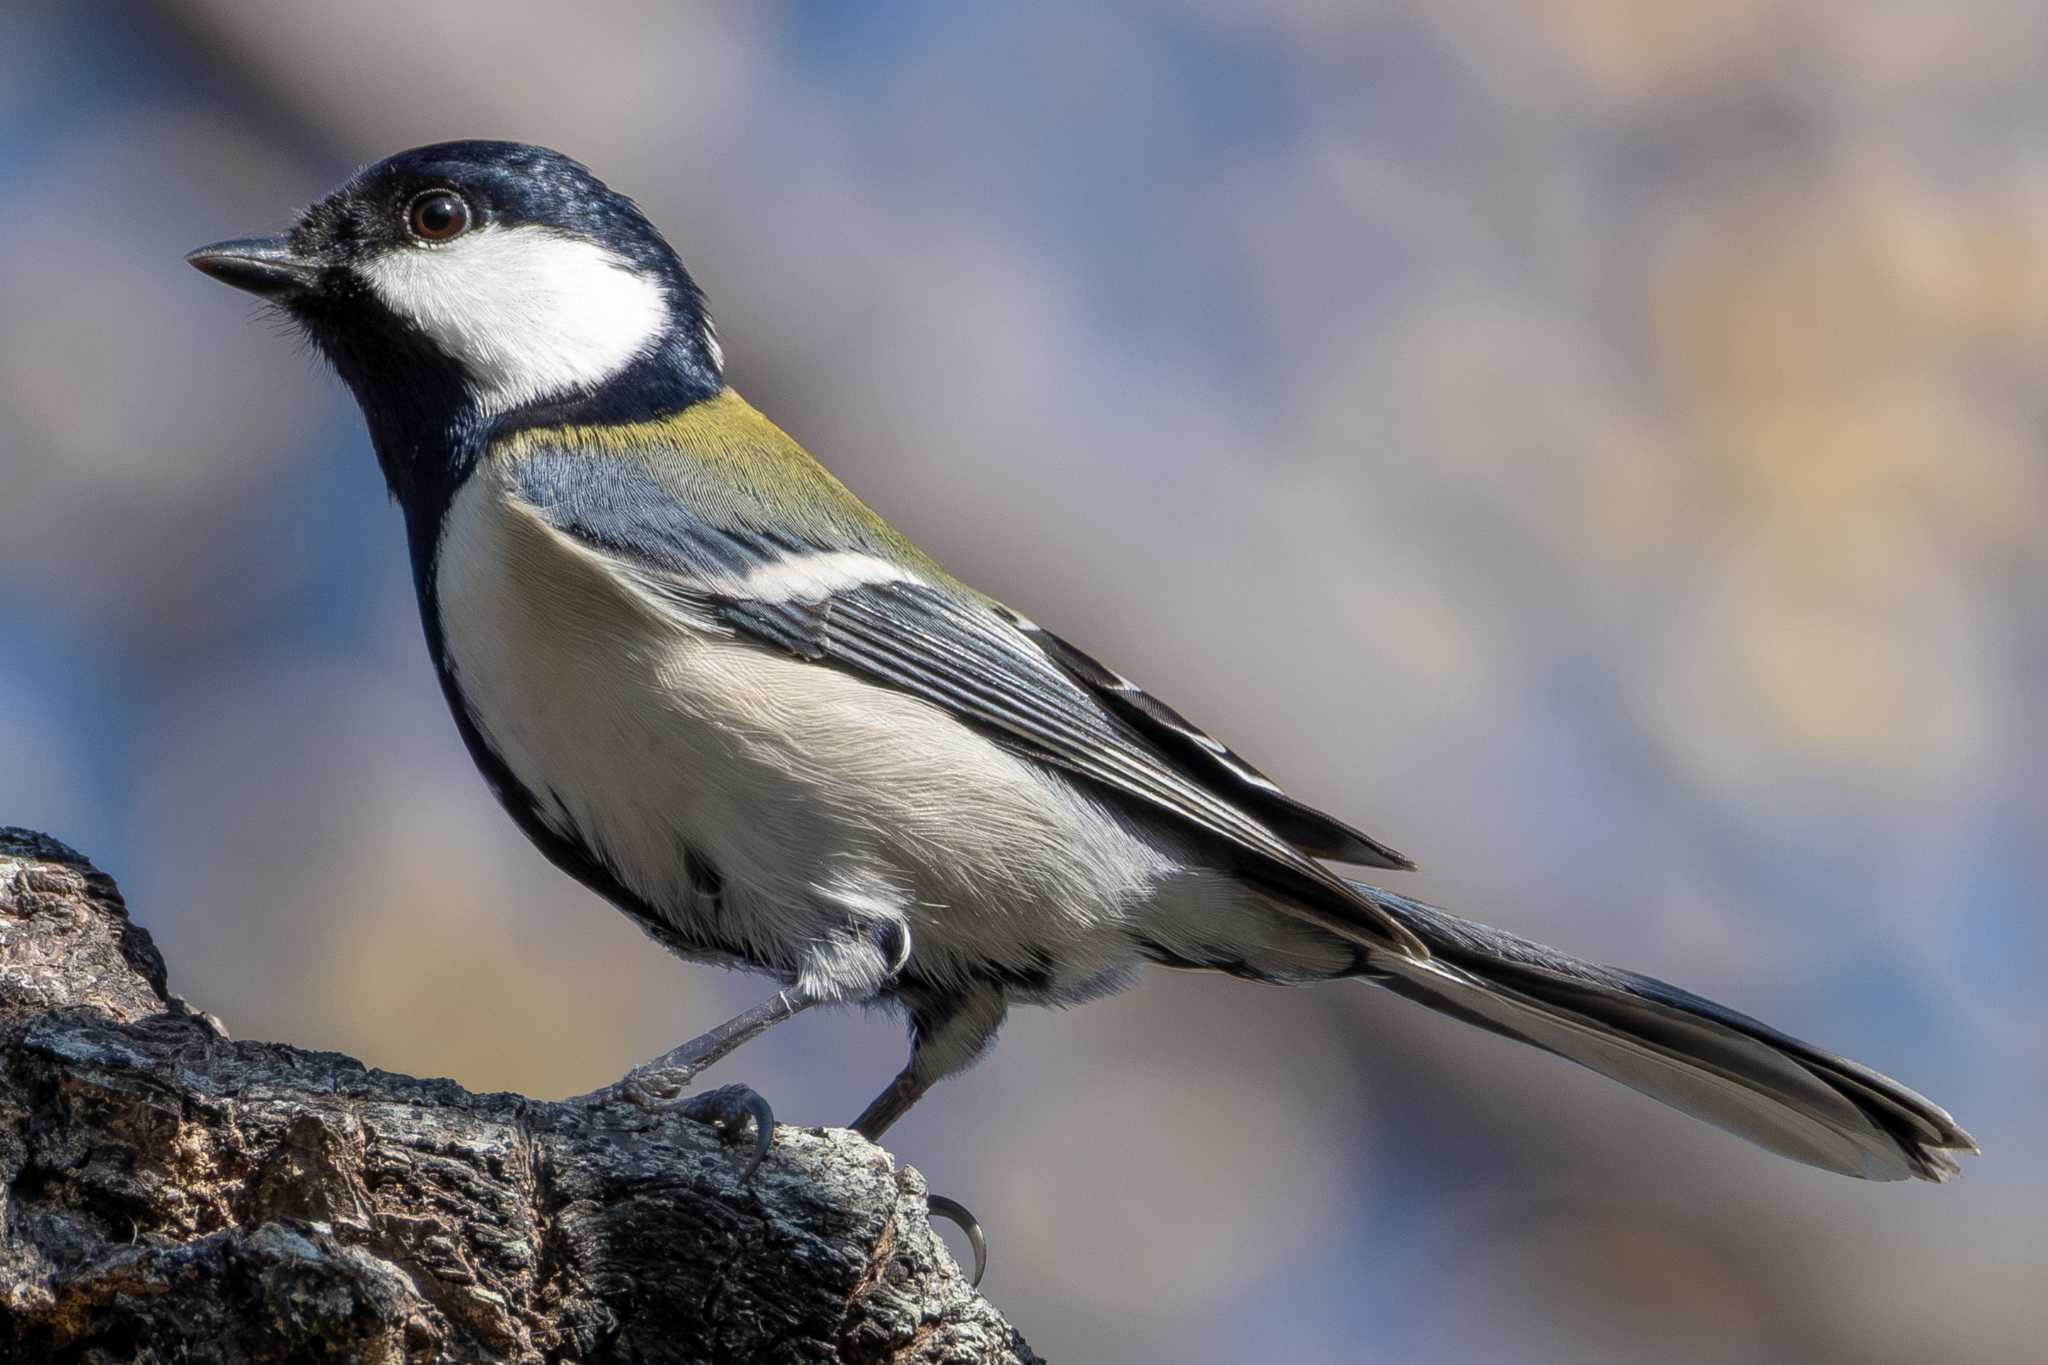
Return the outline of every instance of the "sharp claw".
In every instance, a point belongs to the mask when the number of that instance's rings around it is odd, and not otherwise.
[[[753,1117],[755,1130],[753,1155],[741,1177],[741,1184],[748,1184],[773,1147],[776,1120],[769,1103],[755,1091],[748,1090],[740,1101],[746,1112]]]
[[[741,1176],[741,1184],[749,1182],[772,1148],[776,1121],[772,1108],[763,1096],[743,1085],[731,1085],[692,1098],[679,1108],[685,1116],[715,1126],[727,1142],[736,1141],[745,1120],[751,1118],[754,1128],[753,1153]]]
[[[965,1232],[974,1256],[974,1268],[970,1286],[978,1288],[985,1272],[987,1257],[986,1237],[983,1228],[973,1214],[961,1203],[945,1196],[932,1194],[927,1197],[928,1211],[931,1216],[947,1218]]]

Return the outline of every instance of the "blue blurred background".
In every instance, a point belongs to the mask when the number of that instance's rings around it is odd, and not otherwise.
[[[1780,1162],[1567,1066],[1347,984],[1289,993],[1172,974],[1074,1015],[1020,1014],[991,1063],[934,1092],[890,1143],[993,1228],[992,1295],[1046,1355],[1069,1361],[2038,1361],[2048,1338],[2048,1004],[2037,984],[2048,949],[2048,9],[2034,0],[1548,0],[978,5],[16,4],[0,9],[0,819],[57,833],[117,875],[186,992],[244,1035],[345,1049],[382,1066],[551,1096],[589,1089],[761,995],[761,983],[671,961],[521,843],[461,754],[421,648],[402,541],[351,405],[293,339],[178,259],[209,239],[278,227],[356,164],[429,139],[492,135],[557,145],[645,203],[712,295],[735,384],[952,567],[1160,691],[1288,784],[1421,859],[1403,887],[1559,945],[1668,976],[1893,1072],[1953,1108],[1988,1151],[1950,1188],[1865,1186]],[[797,1122],[846,1122],[902,1061],[893,1022],[808,1015],[726,1064]]]

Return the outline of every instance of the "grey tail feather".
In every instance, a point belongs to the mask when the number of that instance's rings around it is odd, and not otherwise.
[[[1374,982],[1454,1017],[1557,1053],[1680,1110],[1797,1161],[1862,1179],[1943,1181],[1960,1170],[1953,1153],[1977,1154],[1977,1145],[1940,1106],[1876,1071],[1781,1033],[1753,1018],[1653,978],[1585,961],[1377,888],[1356,886],[1428,945],[1433,957],[1425,962],[1377,952],[1370,957]]]

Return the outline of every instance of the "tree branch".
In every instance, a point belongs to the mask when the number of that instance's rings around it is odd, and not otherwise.
[[[561,1361],[1036,1362],[1038,1357],[964,1279],[927,1224],[923,1179],[849,1131],[785,1128],[752,1184],[737,1184],[744,1159],[701,1124],[623,1107],[552,1104],[377,1071],[339,1054],[228,1040],[215,1022],[169,992],[164,962],[107,877],[61,843],[26,831],[0,828],[0,1360],[63,1362]]]

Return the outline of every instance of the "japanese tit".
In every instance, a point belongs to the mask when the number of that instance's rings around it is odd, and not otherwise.
[[[908,1016],[910,1062],[853,1124],[871,1139],[989,1045],[1012,1002],[1067,1005],[1120,989],[1148,962],[1286,984],[1352,977],[1565,1057],[1787,1157],[1855,1177],[1945,1179],[1974,1144],[1943,1109],[1887,1077],[1659,980],[1581,960],[1340,875],[1330,862],[1398,870],[1410,864],[1386,845],[1291,798],[1245,759],[1079,648],[945,573],[727,385],[705,298],[665,239],[630,200],[560,153],[514,143],[466,140],[403,151],[352,176],[282,236],[220,242],[189,257],[206,274],[271,301],[310,336],[359,401],[385,480],[404,515],[426,640],[457,727],[493,792],[544,855],[682,956],[754,968],[782,984],[769,1002],[634,1074],[642,1082],[680,1079],[812,1003],[883,1002]]]

